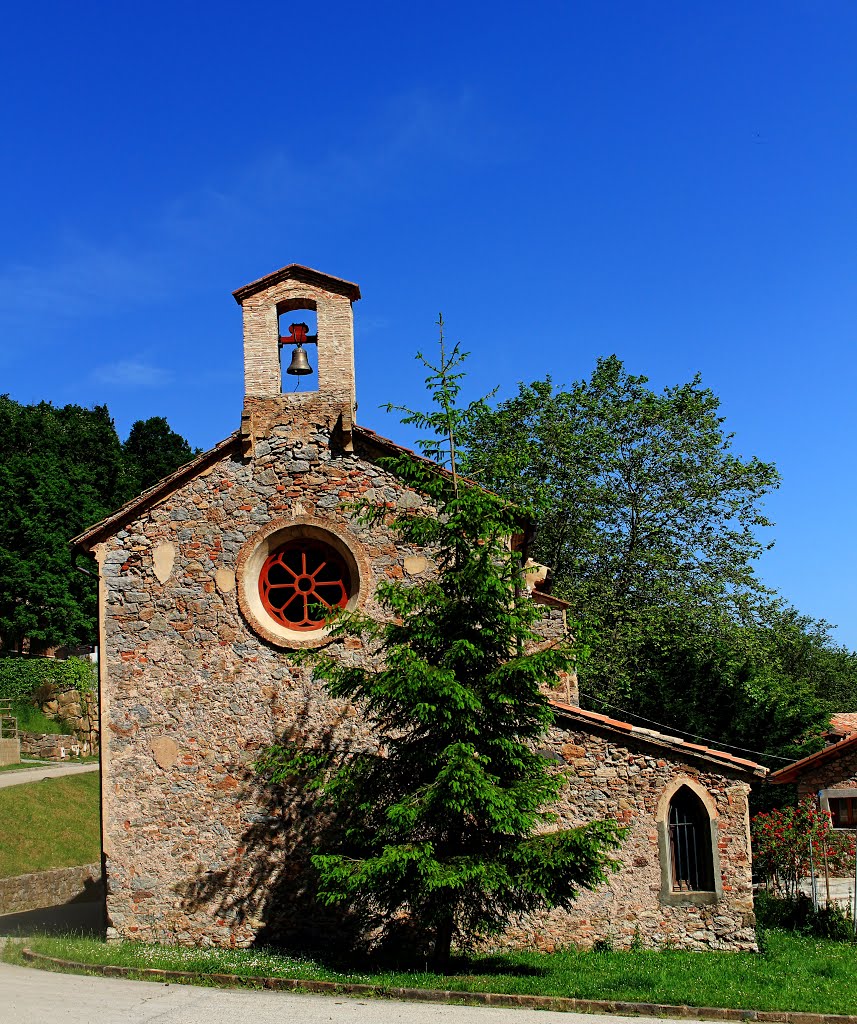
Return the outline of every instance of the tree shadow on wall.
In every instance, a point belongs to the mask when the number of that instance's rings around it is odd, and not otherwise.
[[[299,786],[273,785],[250,768],[233,774],[239,783],[233,798],[242,811],[243,831],[225,863],[212,870],[201,869],[177,888],[183,911],[193,918],[213,921],[212,938],[218,943],[276,947],[315,954],[329,962],[343,955],[353,956],[365,949],[374,923],[349,908],[325,906],[316,899],[317,875],[310,862],[312,854],[332,843],[338,824],[316,804],[315,795]],[[318,705],[308,699],[279,741],[322,749],[335,756],[349,752],[336,721],[320,733],[311,723],[311,709],[318,710]]]
[[[342,824],[318,806],[315,793],[299,786],[273,785],[249,766],[240,773],[232,772],[239,784],[233,792],[234,804],[242,809],[243,830],[224,863],[212,870],[198,869],[195,875],[176,887],[184,913],[198,922],[211,922],[210,937],[219,945],[239,944],[282,949],[310,956],[332,969],[345,971],[426,967],[433,940],[404,915],[390,922],[368,910],[322,904],[317,898],[318,876],[310,861],[313,853],[340,845]],[[317,700],[307,699],[279,742],[326,752],[336,760],[351,754],[351,745],[341,729],[341,717],[320,732],[311,720],[318,711]],[[527,976],[545,974],[544,968],[504,957],[462,954],[453,957],[446,974],[505,974]],[[365,740],[358,744],[366,750]]]

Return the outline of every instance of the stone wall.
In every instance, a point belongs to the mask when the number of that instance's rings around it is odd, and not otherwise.
[[[100,864],[61,868],[0,879],[0,914],[14,914],[74,902],[93,901],[104,898]]]
[[[819,765],[811,765],[803,769],[797,782],[798,800],[810,796],[818,803],[818,791],[829,789],[857,789],[857,747],[852,747],[837,756]]]
[[[81,757],[90,753],[89,747],[76,736],[71,734],[41,734],[26,732],[21,732],[19,736],[21,754],[27,757],[45,760],[61,761],[74,757]]]
[[[308,671],[284,656],[282,648],[250,628],[239,607],[236,574],[241,550],[274,519],[326,523],[362,554],[357,605],[375,618],[383,615],[373,596],[379,582],[432,571],[424,553],[398,543],[387,526],[361,524],[352,506],[360,497],[396,508],[421,508],[425,500],[376,465],[366,453],[341,451],[321,423],[310,427],[301,419],[279,426],[257,447],[254,460],[242,459],[239,447],[118,532],[99,552],[104,593],[102,714],[103,818],[109,884],[108,909],[117,933],[153,940],[250,944],[271,922],[280,889],[295,866],[286,858],[282,821],[289,808],[271,807],[253,777],[252,764],[260,749],[285,733],[331,742],[374,746],[364,721],[349,704],[328,700]],[[357,639],[345,641],[341,657],[358,664],[365,656]]]
[[[306,668],[288,658],[276,633],[251,627],[239,604],[242,559],[273,522],[327,525],[359,556],[359,607],[377,619],[383,615],[373,595],[383,579],[408,579],[433,571],[425,552],[403,545],[384,524],[361,523],[352,506],[360,498],[396,509],[423,509],[425,500],[376,464],[377,452],[366,438],[355,433],[355,452],[344,450],[328,417],[307,424],[303,410],[255,439],[255,458],[244,458],[240,444],[131,521],[97,548],[102,580],[103,818],[111,936],[193,944],[247,945],[288,935],[316,938],[327,929],[347,927],[308,901],[301,870],[319,821],[299,793],[272,795],[259,784],[252,767],[260,749],[282,735],[373,750],[377,746],[357,709],[327,697]],[[698,948],[752,948],[754,943],[746,829],[746,783],[701,768],[669,761],[669,754],[593,739],[572,731],[552,738],[570,779],[559,813],[564,823],[610,814],[628,823],[631,833],[622,854],[626,866],[602,893],[582,897],[577,914],[536,920],[509,932],[508,943],[537,941],[542,946],[611,936],[618,945],[629,944],[638,925],[646,942]],[[710,792],[716,807],[724,895],[715,906],[680,907],[661,900],[655,805],[670,781],[686,775]],[[368,657],[355,637],[338,646],[338,657],[357,665]],[[562,603],[547,601],[546,632],[551,638],[563,628]]]
[[[699,949],[756,949],[750,856],[747,796],[750,788],[744,776],[689,756],[679,760],[675,750],[637,736],[618,737],[599,727],[560,727],[554,727],[545,746],[552,750],[566,781],[557,809],[559,827],[569,827],[600,819],[614,819],[627,828],[628,834],[619,853],[622,869],[594,892],[581,891],[572,912],[556,911],[519,922],[507,933],[503,945],[551,949],[571,944],[589,946],[598,938],[627,949],[638,935],[645,947]],[[673,893],[667,879],[664,842],[668,799],[680,784],[687,784],[710,798],[721,885],[719,894]]]
[[[77,739],[80,745],[85,746],[87,753],[98,754],[99,744],[98,696],[95,692],[81,693],[76,687],[69,690],[56,693],[40,705],[42,711],[47,717],[62,722]]]

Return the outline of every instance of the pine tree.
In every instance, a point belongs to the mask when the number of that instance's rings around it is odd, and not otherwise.
[[[387,926],[404,913],[433,939],[435,966],[447,965],[453,940],[464,946],[476,936],[501,931],[513,915],[547,907],[569,907],[580,887],[595,887],[615,865],[608,853],[618,847],[623,832],[612,821],[559,831],[547,809],[562,789],[563,775],[535,750],[553,719],[543,688],[573,664],[570,639],[534,654],[540,608],[526,595],[520,557],[509,548],[509,537],[521,529],[520,512],[501,499],[458,478],[455,456],[455,427],[464,411],[456,407],[460,375],[453,372],[463,358],[457,346],[447,356],[441,334],[441,358],[426,382],[439,409],[426,415],[405,410],[410,420],[437,433],[446,451],[446,468],[406,456],[386,461],[404,482],[431,497],[434,513],[396,515],[392,524],[404,542],[432,551],[438,572],[422,583],[384,582],[375,595],[389,617],[382,623],[351,613],[334,622],[333,638],[359,635],[373,655],[358,666],[344,664],[333,655],[311,655],[314,669],[334,698],[351,701],[361,709],[379,741],[380,754],[307,751],[284,744],[267,750],[258,766],[271,780],[316,784],[339,826],[312,859],[318,873],[321,902],[362,907]]]

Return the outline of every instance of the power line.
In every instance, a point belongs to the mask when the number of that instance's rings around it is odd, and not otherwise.
[[[695,739],[702,740],[706,743],[745,753],[749,753],[755,756],[780,760],[789,763],[796,759],[789,758],[731,745],[702,736],[651,720],[634,712],[629,712],[580,689],[580,694],[612,710],[655,726],[673,733],[677,733]]]

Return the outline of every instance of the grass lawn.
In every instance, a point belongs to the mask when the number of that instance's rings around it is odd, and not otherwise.
[[[39,937],[28,944],[44,954],[82,962],[211,973],[283,977],[378,984],[383,987],[443,988],[464,991],[503,992],[700,1006],[835,1013],[857,1013],[857,947],[844,943],[803,938],[787,932],[768,931],[763,954],[664,951],[620,952],[569,951],[552,954],[524,953],[513,955],[459,959],[452,974],[442,975],[420,971],[389,971],[337,969],[313,959],[265,950],[188,949],[127,942],[116,945],[75,937]],[[3,955],[8,960],[20,963],[20,946],[10,942]]]
[[[92,772],[7,787],[0,790],[0,821],[2,825],[2,841],[0,845],[0,878],[53,868],[93,863],[100,859],[99,798],[99,773]]]

